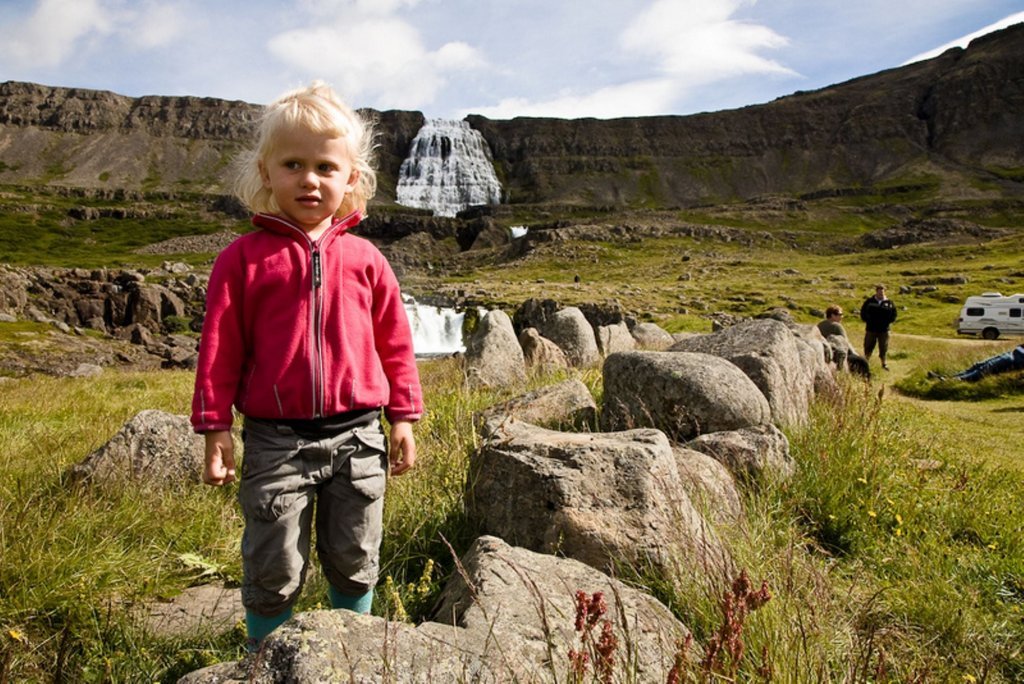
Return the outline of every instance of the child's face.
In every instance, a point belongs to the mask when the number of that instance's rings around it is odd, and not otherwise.
[[[347,194],[351,192],[358,179],[358,171],[353,168],[345,140],[299,128],[280,132],[273,149],[260,166],[264,187],[270,190],[283,215],[309,234],[317,235],[330,225]]]

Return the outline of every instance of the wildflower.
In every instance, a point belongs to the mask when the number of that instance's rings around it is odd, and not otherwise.
[[[972,684],[976,682],[977,681],[976,677],[970,674],[965,674],[963,677],[963,681],[968,682]]]
[[[862,484],[867,485],[868,483],[866,479],[867,478],[861,477],[857,479],[857,482]]]
[[[587,653],[577,651],[574,649],[570,649],[569,653],[570,667],[576,681],[582,681],[588,667],[589,657]]]
[[[687,667],[688,654],[693,642],[693,637],[692,633],[688,633],[684,639],[677,641],[677,650],[674,659],[673,665],[669,672],[666,680],[666,684],[680,684],[683,673]]]
[[[877,516],[876,512],[873,510],[869,510],[868,513],[869,517],[874,518],[878,517]]]
[[[599,659],[597,665],[601,672],[602,680],[605,684],[611,684],[614,667],[614,655],[618,645],[618,641],[614,634],[613,628],[610,621],[604,620],[602,627],[601,635],[596,648]]]
[[[15,641],[22,643],[27,643],[27,638],[24,633],[19,630],[15,628],[8,629],[8,636]]]
[[[988,543],[987,548],[991,550],[996,550],[998,545],[997,542],[993,542],[989,544]]]
[[[903,524],[903,520],[900,514],[895,514],[895,519],[898,525],[902,525]]]

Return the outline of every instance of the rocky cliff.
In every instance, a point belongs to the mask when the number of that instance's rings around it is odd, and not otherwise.
[[[953,49],[934,59],[864,77],[813,92],[801,92],[764,105],[692,116],[591,120],[516,119],[502,122],[471,116],[470,121],[487,139],[512,201],[558,201],[572,203],[671,205],[746,197],[764,193],[804,193],[824,188],[872,184],[924,176],[986,178],[997,183],[1024,168],[1024,23],[974,41],[967,50]],[[1006,189],[1019,192],[1019,181]]]
[[[763,105],[692,116],[570,120],[527,118],[499,121],[471,115],[468,120],[488,141],[509,202],[604,206],[676,206],[749,197],[765,193],[808,193],[833,188],[926,180],[956,192],[977,185],[979,180],[1001,194],[1024,194],[1024,28],[1024,23],[975,40],[967,50],[953,49],[936,58],[815,91],[797,93]],[[42,183],[97,188],[222,191],[229,161],[250,135],[258,106],[209,98],[155,97],[130,98],[106,92],[9,82],[0,84],[0,184]],[[393,202],[398,169],[424,119],[419,112],[370,112],[379,122],[380,202]]]

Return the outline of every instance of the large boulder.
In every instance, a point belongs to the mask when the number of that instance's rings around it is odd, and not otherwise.
[[[504,653],[503,662],[515,663],[523,675],[518,681],[571,681],[567,671],[569,649],[584,651],[574,624],[577,613],[577,591],[592,596],[601,592],[607,604],[606,615],[619,639],[619,647],[614,656],[616,673],[629,673],[635,682],[665,681],[677,643],[690,632],[667,608],[651,596],[576,561],[514,547],[495,537],[480,537],[462,559],[462,573],[455,575],[444,590],[434,616],[436,622],[458,625],[482,635],[493,634],[491,655],[496,661],[499,649]],[[692,662],[700,658],[696,646],[689,655]],[[515,681],[510,676],[502,681]]]
[[[675,338],[669,333],[655,323],[647,322],[636,324],[631,330],[631,334],[639,348],[645,350],[662,351],[667,349],[674,344]]]
[[[650,428],[611,433],[560,433],[511,419],[504,421],[472,457],[466,495],[468,516],[484,531],[535,551],[565,555],[607,572],[623,564],[629,567],[651,567],[665,572],[682,560],[706,568],[727,568],[727,558],[720,542],[693,506],[681,482],[670,442],[662,432]]]
[[[720,357],[696,353],[639,351],[611,355],[604,362],[604,403],[601,423],[606,430],[619,430],[637,427],[656,427],[678,441],[687,440],[704,433],[735,429],[768,423],[771,418],[770,408],[763,394],[740,369]]]
[[[780,424],[800,424],[806,421],[810,404],[815,392],[816,370],[820,365],[811,358],[812,353],[801,349],[796,337],[786,324],[771,318],[744,321],[713,333],[676,342],[670,349],[676,352],[696,352],[713,355],[726,359],[746,373],[766,397],[771,408],[772,418]]]
[[[734,524],[742,520],[743,516],[742,500],[735,479],[726,467],[718,461],[704,453],[680,446],[674,446],[673,450],[680,479],[692,502],[705,518],[716,523]]]
[[[605,612],[595,620],[595,642],[606,619],[619,644],[612,655],[614,673],[629,673],[639,681],[663,681],[672,666],[678,646],[690,633],[664,605],[648,595],[576,561],[516,548],[495,537],[480,537],[460,560],[458,570],[443,591],[432,620],[415,626],[342,610],[305,612],[288,621],[268,636],[261,651],[236,663],[223,663],[184,676],[178,684],[277,684],[281,682],[390,682],[394,684],[541,682],[569,681],[570,649],[590,653],[576,628],[578,592]],[[693,644],[687,656],[691,663],[701,659],[700,648]]]
[[[686,447],[706,454],[721,463],[739,480],[746,483],[783,480],[791,477],[795,470],[795,465],[789,451],[789,445],[787,437],[773,425],[762,425],[742,429],[704,434],[687,443]]]
[[[835,370],[832,364],[832,349],[829,344],[821,334],[816,325],[792,323],[788,325],[795,337],[802,365],[812,374],[814,393],[825,393],[837,389]]]
[[[491,310],[482,319],[468,341],[465,356],[465,373],[470,386],[499,388],[514,385],[525,381],[527,377],[525,361],[522,349],[514,332],[511,320],[507,314],[500,310]]]
[[[599,350],[602,356],[607,356],[613,353],[631,351],[635,349],[637,345],[635,340],[631,334],[625,322],[600,326],[596,330],[596,337]]]
[[[569,364],[564,352],[555,343],[540,335],[536,328],[531,327],[523,330],[519,335],[518,340],[523,352],[525,362],[528,368],[539,373],[556,371],[568,368]]]
[[[556,312],[545,320],[540,330],[541,334],[552,341],[563,350],[570,364],[575,367],[588,367],[596,365],[600,359],[594,330],[578,307],[566,307]]]
[[[587,386],[579,379],[571,379],[552,385],[548,385],[520,396],[490,407],[481,412],[476,421],[479,428],[486,435],[491,433],[499,427],[501,423],[510,418],[544,427],[582,430],[595,429],[597,421],[597,406]]]
[[[73,481],[106,482],[127,480],[159,486],[173,486],[199,481],[203,466],[205,450],[204,438],[194,432],[187,416],[152,409],[141,411],[124,425],[109,441],[70,469],[68,474]]]

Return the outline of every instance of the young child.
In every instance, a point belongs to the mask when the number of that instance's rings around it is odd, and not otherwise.
[[[396,278],[383,255],[369,242],[346,232],[360,221],[376,186],[371,128],[326,85],[318,82],[283,96],[265,109],[255,147],[244,159],[235,192],[255,213],[252,222],[259,230],[240,237],[218,256],[210,276],[191,417],[195,431],[206,434],[204,482],[218,487],[235,480],[235,460],[230,432],[233,404],[243,415],[244,456],[239,498],[244,515],[242,596],[251,651],[286,619],[305,579],[314,514],[317,554],[328,581],[331,606],[369,613],[378,571],[386,474],[400,475],[413,466],[417,455],[411,424],[422,416],[422,397],[409,326]],[[380,421],[381,408],[391,425],[388,451]]]

